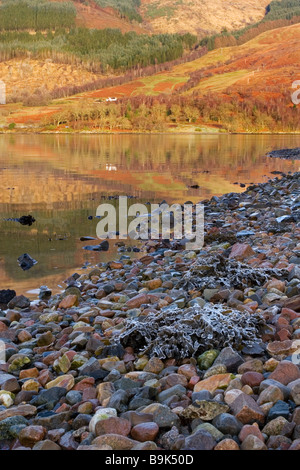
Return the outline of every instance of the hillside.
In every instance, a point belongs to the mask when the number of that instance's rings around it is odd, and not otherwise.
[[[300,23],[264,33],[243,45],[214,50],[196,60],[174,66],[169,70],[146,77],[142,77],[126,84],[79,94],[64,100],[55,100],[52,105],[45,108],[18,108],[6,117],[6,122],[15,122],[19,125],[50,125],[49,129],[64,128],[99,130],[175,130],[188,131],[197,129],[205,131],[222,129],[237,132],[290,132],[299,131],[299,110],[291,104],[292,83],[300,76],[300,53],[297,46],[300,40]],[[120,104],[107,105],[104,100],[113,96],[117,97]]]
[[[300,24],[268,31],[243,45],[218,49],[210,52],[199,59],[176,66],[170,70],[148,77],[139,79],[120,86],[107,88],[94,91],[81,96],[97,98],[105,98],[110,96],[123,97],[132,97],[142,95],[157,96],[162,93],[170,95],[175,92],[183,96],[194,93],[201,96],[207,93],[223,93],[230,87],[235,87],[236,92],[238,88],[244,92],[254,92],[265,96],[275,88],[279,90],[290,90],[292,83],[300,74],[300,54],[298,46],[300,38]]]
[[[114,9],[110,7],[102,7],[94,1],[82,2],[75,0],[74,3],[77,11],[76,24],[81,27],[103,29],[107,28],[120,29],[123,33],[131,31],[134,31],[139,34],[146,33],[148,32],[144,26],[136,21],[132,22],[126,17],[121,17],[119,13]]]
[[[140,10],[144,21],[143,25],[150,27],[153,32],[190,32],[194,34],[203,35],[207,33],[221,32],[225,27],[229,30],[240,28],[260,20],[264,17],[267,5],[271,2],[268,0],[235,0],[231,1],[225,0],[186,0],[141,0],[141,6]]]

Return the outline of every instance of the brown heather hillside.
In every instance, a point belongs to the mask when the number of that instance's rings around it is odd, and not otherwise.
[[[88,0],[85,4],[78,0],[72,0],[77,10],[77,24],[85,27],[101,29],[108,28],[119,28],[122,32],[135,31],[138,33],[169,33],[188,32],[202,36],[208,33],[221,32],[225,27],[229,30],[238,29],[246,25],[257,22],[264,17],[267,6],[271,0],[158,0],[141,0],[141,5],[139,12],[143,18],[143,22],[140,26],[137,22],[129,22],[116,11],[112,8],[101,8],[92,0]]]
[[[169,0],[141,0],[142,5],[140,10],[143,17],[145,26],[150,26],[151,30],[156,33],[163,32],[175,33],[180,32],[188,32],[201,35],[208,32],[220,32],[226,27],[228,30],[237,29],[260,20],[264,17],[266,8],[271,0]]]
[[[136,23],[132,23],[123,18],[121,18],[115,10],[111,8],[100,8],[94,1],[89,1],[87,6],[77,0],[72,2],[76,5],[77,15],[77,22],[78,26],[83,26],[89,28],[102,29],[109,28],[116,29],[120,29],[123,33],[131,31],[135,31],[139,34],[148,32],[143,26]]]

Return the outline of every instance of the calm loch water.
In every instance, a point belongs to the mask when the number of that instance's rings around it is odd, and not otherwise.
[[[300,138],[296,136],[229,136],[159,135],[155,136],[135,135],[83,135],[79,136],[65,135],[1,135],[0,140],[0,289],[14,288],[19,294],[23,293],[35,298],[34,290],[45,284],[55,292],[59,290],[65,278],[74,272],[83,272],[83,266],[115,258],[118,252],[112,240],[110,252],[88,252],[82,247],[90,243],[80,241],[81,236],[96,236],[97,219],[88,219],[96,214],[97,206],[111,196],[126,195],[134,196],[137,202],[159,202],[164,199],[169,203],[191,200],[195,202],[225,193],[243,191],[235,182],[247,184],[266,181],[273,171],[300,171],[300,162],[277,160],[265,156],[271,149],[298,147]],[[24,253],[29,253],[38,263],[28,271],[22,271],[16,259]],[[4,220],[32,214],[37,221],[31,226],[23,226],[16,222]],[[190,185],[198,185],[200,189],[191,189]]]

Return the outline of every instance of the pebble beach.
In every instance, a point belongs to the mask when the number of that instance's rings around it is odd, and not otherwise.
[[[139,257],[134,259],[121,252],[118,259],[97,265],[81,274],[75,273],[65,281],[65,291],[52,296],[51,288],[42,288],[37,299],[31,300],[18,291],[0,290],[0,339],[2,347],[0,366],[0,450],[147,450],[151,451],[226,450],[300,450],[300,173],[277,175],[266,183],[250,186],[242,193],[232,193],[202,201],[205,209],[205,244],[201,250],[189,251],[177,241],[153,240],[145,242]]]

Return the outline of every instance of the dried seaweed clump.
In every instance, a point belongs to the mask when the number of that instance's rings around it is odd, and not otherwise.
[[[261,268],[253,268],[234,260],[227,260],[222,254],[205,258],[194,264],[184,277],[177,283],[176,288],[183,288],[187,290],[200,290],[206,288],[217,288],[221,286],[227,288],[243,289],[249,287],[261,286],[266,282],[273,277],[277,279],[286,279],[288,275],[288,271],[283,269]]]
[[[245,346],[250,346],[259,340],[262,328],[265,324],[263,318],[257,314],[250,314],[231,309],[221,305],[216,305],[209,303],[202,308],[198,306],[191,307],[185,310],[170,307],[159,313],[151,313],[144,317],[143,316],[127,321],[125,330],[119,337],[121,343],[124,347],[131,346],[135,349],[150,356],[156,356],[162,359],[169,358],[184,358],[194,356],[212,348],[222,349],[228,345],[238,350]]]

